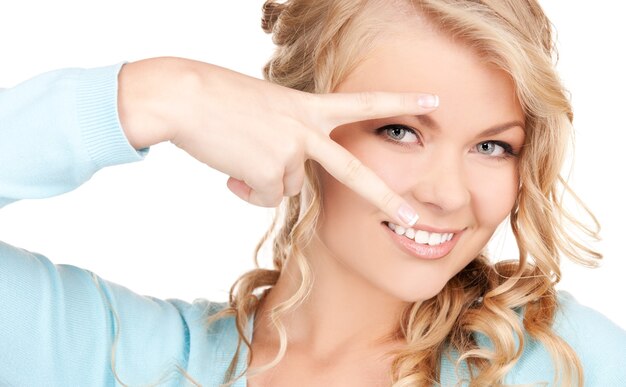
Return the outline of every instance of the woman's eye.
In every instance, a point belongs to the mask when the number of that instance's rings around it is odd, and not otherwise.
[[[494,157],[506,157],[510,155],[514,155],[512,148],[509,144],[503,142],[497,141],[485,141],[477,144],[475,149],[478,153]]]
[[[415,131],[412,129],[403,125],[388,125],[377,130],[378,133],[386,135],[391,141],[402,143],[410,143],[419,142],[419,139]]]

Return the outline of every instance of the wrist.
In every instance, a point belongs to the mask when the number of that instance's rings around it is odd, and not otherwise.
[[[176,100],[174,90],[175,79],[179,73],[171,67],[175,58],[153,58],[125,64],[120,71],[118,77],[118,111],[120,123],[129,142],[135,149],[143,149],[164,141],[169,141],[175,136],[174,129],[177,125],[175,121]]]

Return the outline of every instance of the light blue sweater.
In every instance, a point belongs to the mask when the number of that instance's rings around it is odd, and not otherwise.
[[[200,301],[191,304],[180,300],[161,300],[135,294],[123,287],[103,280],[86,270],[66,265],[54,265],[46,257],[0,242],[0,386],[119,386],[111,370],[114,352],[116,373],[126,385],[136,386],[162,381],[162,386],[176,386],[185,384],[177,365],[203,386],[219,386],[236,348],[237,334],[232,319],[225,319],[208,329],[203,325],[208,316],[223,308],[223,304]],[[148,150],[135,151],[128,143],[119,124],[117,112],[117,66],[94,69],[67,69],[44,74],[10,89],[0,91],[0,206],[25,198],[44,198],[70,191],[89,179],[95,172],[106,166],[142,160]],[[626,332],[595,311],[579,304],[569,294],[561,293],[555,329],[577,352],[584,366],[586,385],[602,387],[626,386]],[[506,382],[512,384],[551,382],[553,376],[549,354],[539,343],[528,340],[522,358],[508,375]],[[452,365],[445,359],[442,365],[442,385],[453,385],[457,380]],[[240,380],[235,386],[245,387],[245,380]],[[112,348],[117,333],[117,347]]]

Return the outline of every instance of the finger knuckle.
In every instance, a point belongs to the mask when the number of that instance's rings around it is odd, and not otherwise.
[[[270,164],[261,169],[256,175],[256,181],[262,184],[266,184],[280,180],[282,177],[283,169],[274,165],[275,164]]]
[[[356,181],[363,175],[364,171],[363,164],[359,160],[354,158],[349,161],[346,167],[346,171],[345,178],[346,182],[350,183]]]
[[[320,96],[315,94],[304,92],[299,92],[298,97],[291,100],[291,111],[298,113],[293,117],[299,117],[295,120],[298,122],[311,122],[316,115],[315,112],[319,112],[321,107],[323,106],[323,98]]]
[[[388,190],[389,191],[386,191],[381,199],[381,203],[383,207],[387,208],[391,207],[393,203],[395,200],[395,195],[392,191]]]
[[[415,101],[414,97],[408,94],[401,94],[399,98],[400,106],[408,110],[411,109],[415,109],[416,102]]]
[[[324,142],[329,140],[321,133],[312,133],[304,139],[305,153],[310,154],[315,154],[317,150],[321,149]]]
[[[370,112],[374,110],[376,102],[376,95],[372,92],[361,92],[357,94],[357,98],[362,110],[367,111],[365,112]]]
[[[284,163],[287,167],[296,160],[300,159],[303,153],[303,145],[304,141],[297,139],[293,139],[289,141],[285,141],[282,147],[282,151],[285,159]]]

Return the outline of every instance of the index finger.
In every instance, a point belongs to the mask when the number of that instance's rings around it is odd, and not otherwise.
[[[318,95],[319,111],[325,112],[325,118],[329,119],[328,125],[324,128],[327,134],[338,126],[347,123],[379,118],[406,115],[420,115],[430,113],[439,106],[439,99],[437,95],[420,93],[363,92],[356,93],[335,93]]]
[[[403,198],[396,193],[377,175],[347,150],[330,139],[320,137],[318,141],[310,146],[308,153],[310,157],[322,165],[322,167],[339,181],[379,208],[398,223],[406,227],[412,227],[419,218],[417,213]]]

